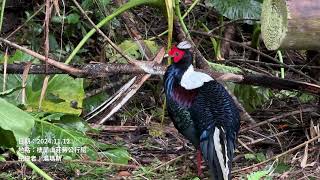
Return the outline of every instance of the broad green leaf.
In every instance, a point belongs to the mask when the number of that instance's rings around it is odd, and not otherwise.
[[[262,162],[266,160],[266,156],[264,154],[260,152],[261,153],[257,153],[256,155],[257,159],[258,162]]]
[[[6,57],[7,59],[7,61],[10,61],[8,59],[8,55],[6,55],[3,53],[1,53],[0,56],[0,63],[3,64],[5,60]],[[9,63],[10,62],[8,62],[8,63]]]
[[[142,57],[141,54],[139,46],[137,43],[131,40],[126,40],[119,44],[119,48],[126,54],[131,57],[135,59],[139,59]],[[127,62],[121,55],[114,52],[109,48],[107,48],[106,51],[106,56],[111,62],[116,61],[119,63],[125,63]],[[158,51],[159,47],[158,46],[154,41],[144,40],[144,41],[146,45],[150,50],[152,54],[154,54]]]
[[[261,7],[262,3],[258,1],[254,0],[241,0],[243,1],[235,0],[206,0],[206,5],[210,7],[210,6],[213,7],[220,13],[224,16],[228,18],[233,20],[240,19],[260,19],[261,9]]]
[[[0,155],[0,162],[5,162],[6,160],[4,156]]]
[[[73,115],[67,115],[69,114],[62,116],[60,120],[61,124],[61,128],[62,127],[66,129],[73,129],[78,131],[84,133],[91,129],[89,125],[80,117]]]
[[[1,93],[0,97],[4,98],[6,100],[14,105],[18,105],[21,104],[21,95],[22,83],[22,79],[21,75],[12,74],[8,74],[6,82],[6,88],[7,90]],[[2,90],[3,82],[3,76],[1,73],[0,78],[0,86]]]
[[[64,128],[65,129],[69,129],[76,130],[83,133],[88,132],[86,131],[91,130],[91,128],[81,117],[74,115],[67,114],[61,113],[52,113],[52,114],[45,112],[34,112],[30,113],[36,118],[38,118],[42,121],[50,121],[48,122],[59,124],[59,126]]]
[[[10,64],[16,62],[26,62],[30,61],[34,59],[34,57],[19,50],[16,50],[14,54],[8,57],[8,64]],[[1,58],[0,56],[0,63],[4,63],[4,58],[3,53]]]
[[[1,98],[0,99],[0,138],[1,136],[0,146],[7,147],[7,148],[11,147],[15,147],[19,139],[26,138],[30,135],[31,131],[31,129],[34,127],[34,123],[35,119],[29,114],[25,112]]]
[[[245,157],[244,155],[245,159],[249,160],[253,160],[257,158],[256,157],[255,155],[251,153],[247,153],[246,155],[245,153]]]
[[[269,171],[263,170],[265,171],[261,171],[253,172],[248,175],[247,174],[247,179],[250,180],[259,180],[264,177],[268,175]]]
[[[128,162],[130,159],[130,155],[127,151],[127,150],[120,148],[116,148],[118,149],[107,150],[109,151],[104,151],[103,154],[110,158],[113,161],[111,162],[123,164],[128,164]]]
[[[81,113],[82,103],[84,98],[83,79],[75,79],[67,75],[57,75],[57,77],[49,84],[46,92],[46,96],[43,102],[42,106],[42,110],[49,112],[59,112],[67,114],[74,114],[78,115]],[[39,76],[29,75],[26,86],[27,109],[30,111],[38,111],[38,106],[43,80],[43,76]],[[15,105],[21,104],[21,86],[22,80],[21,75],[8,75],[7,82],[7,87],[10,91],[3,93],[6,100]],[[0,85],[2,88],[3,79],[3,75],[0,75]],[[77,107],[73,107],[72,104],[76,104]]]
[[[32,60],[33,58],[34,60],[34,57],[19,50],[17,50],[14,54],[14,55],[9,58],[9,62],[27,62]]]
[[[302,103],[306,103],[312,101],[316,99],[315,96],[305,93],[303,93],[299,96],[298,97],[301,102]]]
[[[280,162],[276,167],[274,171],[276,173],[283,173],[290,170],[291,167],[289,167],[291,166],[282,162]]]
[[[41,110],[48,112],[58,112],[67,114],[71,114],[80,115],[82,106],[82,102],[84,98],[83,79],[78,79],[80,78],[75,79],[67,75],[57,75],[52,79],[47,88],[45,99],[43,100]],[[42,85],[42,81],[38,80],[38,81],[35,80],[32,84],[32,88],[28,88],[27,103],[31,109],[29,110],[38,111],[38,105],[41,92],[39,85]],[[77,107],[72,106],[72,104],[76,104]]]
[[[134,41],[130,40],[126,40],[122,42],[119,46],[120,49],[125,53],[133,58],[138,59],[140,57],[141,57],[139,50],[139,47],[138,46]]]
[[[264,154],[263,153],[259,153],[251,154],[253,153],[249,153],[245,154],[245,159],[250,160],[254,160],[258,162],[261,162],[266,160],[266,158]]]
[[[77,24],[79,22],[80,16],[79,15],[75,13],[72,13],[68,15],[67,18],[67,23],[70,24]]]
[[[51,114],[41,119],[42,120],[51,121],[49,122],[53,121],[57,121],[61,120],[62,116],[66,115],[63,113],[54,113],[52,114]]]
[[[138,59],[142,57],[141,54],[139,47],[137,43],[131,40],[124,40],[119,46],[119,48],[123,50],[123,52],[135,59]],[[152,54],[155,54],[159,48],[157,44],[154,41],[144,40],[145,43],[150,50]]]

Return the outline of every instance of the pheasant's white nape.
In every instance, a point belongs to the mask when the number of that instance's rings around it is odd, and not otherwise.
[[[205,83],[203,82],[208,82],[214,80],[213,78],[206,74],[201,72],[198,72],[194,71],[193,65],[190,65],[186,71],[184,73],[181,79],[180,84],[183,87],[188,90],[195,89],[200,87]]]
[[[187,41],[184,41],[180,42],[177,46],[177,48],[182,49],[190,49],[192,47],[190,43]]]

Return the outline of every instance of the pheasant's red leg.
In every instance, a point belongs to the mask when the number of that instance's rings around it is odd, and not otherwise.
[[[202,172],[201,167],[202,157],[201,152],[198,148],[197,153],[197,162],[198,176],[201,176]]]

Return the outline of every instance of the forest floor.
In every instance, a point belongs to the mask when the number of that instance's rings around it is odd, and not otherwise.
[[[103,179],[196,179],[197,173],[195,155],[195,151],[191,144],[182,137],[173,126],[168,118],[162,123],[154,119],[154,114],[150,114],[142,109],[140,112],[133,112],[132,102],[123,108],[125,109],[119,114],[131,114],[132,119],[128,119],[123,126],[119,124],[119,121],[110,122],[102,127],[99,133],[90,133],[89,135],[103,143],[123,146],[127,148],[131,156],[128,165],[120,165],[109,163],[102,161],[91,163],[87,160],[73,162],[55,163],[51,162],[45,163],[37,163],[40,167],[56,179]],[[313,112],[315,106],[312,104],[301,104],[294,98],[289,98],[287,102],[275,100],[270,101],[266,108],[260,108],[251,113],[254,120],[264,124],[252,128],[252,124],[242,121],[238,145],[233,163],[233,175],[234,179],[246,179],[260,173],[266,175],[263,179],[319,179],[320,175],[320,167],[319,163],[320,153],[320,146],[318,141],[296,148],[296,147],[314,137],[315,135],[308,134],[307,130],[314,127],[310,122],[318,121],[319,115]],[[28,179],[38,179],[39,177],[31,171],[24,165],[19,163],[7,163],[1,165],[2,172],[0,176],[3,179],[15,179],[18,177],[25,177]],[[208,179],[207,168],[203,161],[203,173],[201,179]],[[270,123],[265,123],[267,119]]]

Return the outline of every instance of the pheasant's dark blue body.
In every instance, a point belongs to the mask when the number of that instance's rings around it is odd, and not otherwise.
[[[197,149],[201,149],[202,154],[209,166],[214,179],[231,179],[231,164],[235,147],[236,139],[239,129],[239,112],[232,98],[222,85],[214,80],[212,80],[205,82],[199,87],[192,89],[187,89],[181,86],[181,81],[182,77],[191,64],[192,60],[192,54],[187,50],[182,60],[169,66],[164,77],[165,92],[167,100],[167,107],[169,115],[178,131],[184,135]],[[229,171],[228,173],[224,173],[221,171]]]

